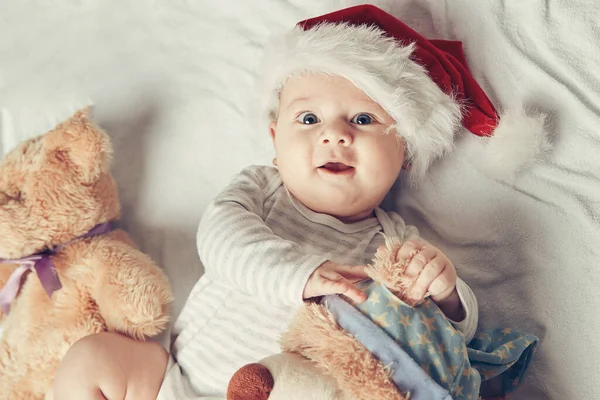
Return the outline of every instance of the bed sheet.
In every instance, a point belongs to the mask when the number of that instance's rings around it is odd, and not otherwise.
[[[478,155],[470,140],[460,140],[453,156],[436,164],[428,178],[417,187],[397,184],[386,203],[419,227],[423,235],[447,252],[479,298],[482,329],[508,325],[540,336],[540,348],[523,386],[513,399],[599,399],[600,327],[600,128],[600,8],[595,1],[409,0],[372,1],[429,37],[462,40],[472,72],[500,110],[518,101],[551,113],[548,122],[554,148],[547,158],[511,186],[486,178],[469,161]],[[123,227],[130,231],[140,246],[164,267],[176,288],[175,314],[203,270],[196,256],[194,239],[198,221],[207,203],[244,165],[270,163],[273,155],[266,128],[257,130],[251,110],[252,89],[263,45],[269,35],[290,27],[299,20],[362,2],[337,0],[264,0],[140,1],[58,0],[51,2],[24,0],[3,3],[0,19],[0,152],[6,153],[20,141],[45,131],[80,107],[93,102],[95,118],[112,136],[115,149],[114,169],[123,202]]]

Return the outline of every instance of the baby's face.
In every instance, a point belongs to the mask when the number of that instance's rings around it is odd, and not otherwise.
[[[320,74],[292,78],[287,81],[280,95],[278,119],[271,123],[270,130],[274,143],[278,166],[283,182],[291,193],[306,206],[316,212],[329,214],[348,221],[358,220],[369,216],[381,202],[395,181],[402,167],[404,156],[404,143],[396,135],[395,130],[385,132],[395,122],[388,113],[353,84],[344,78]]]

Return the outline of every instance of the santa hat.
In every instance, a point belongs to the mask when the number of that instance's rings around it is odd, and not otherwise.
[[[482,168],[491,176],[505,181],[512,180],[518,172],[532,164],[548,147],[543,115],[528,116],[522,106],[514,106],[500,117],[489,99],[468,70],[460,41],[428,40],[391,15],[372,5],[363,5],[349,8],[300,22],[294,29],[274,39],[265,50],[261,83],[262,107],[271,122],[277,118],[279,95],[286,80],[291,77],[311,73],[322,73],[345,77],[386,110],[397,123],[394,127],[397,134],[404,138],[407,146],[407,160],[411,165],[411,175],[417,179],[423,175],[431,163],[453,147],[455,135],[462,126],[479,137],[480,147],[478,153]]]

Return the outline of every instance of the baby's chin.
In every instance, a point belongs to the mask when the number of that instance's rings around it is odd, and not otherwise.
[[[331,199],[314,203],[306,204],[309,208],[318,213],[330,215],[344,222],[355,222],[369,218],[373,216],[375,207],[368,204],[358,204],[351,202],[345,202],[331,198]]]
[[[333,185],[325,183],[319,180],[315,181],[311,179],[303,181],[295,179],[284,183],[293,196],[305,206],[311,210],[317,213],[329,215],[345,222],[356,221],[368,218],[373,215],[374,210],[379,204],[381,200],[379,197],[372,196],[366,188],[360,188],[355,185]]]
[[[348,223],[358,222],[369,218],[374,217],[374,209],[368,209],[370,210],[365,210],[345,216],[334,216],[338,219],[343,222]]]

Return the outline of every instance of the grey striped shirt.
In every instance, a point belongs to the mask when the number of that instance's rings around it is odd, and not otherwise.
[[[208,206],[201,221],[197,238],[198,252],[206,272],[194,287],[174,327],[173,355],[191,385],[199,395],[223,395],[234,372],[243,365],[254,362],[279,351],[278,339],[299,307],[303,304],[302,294],[308,278],[317,267],[327,260],[343,264],[358,265],[369,263],[379,245],[384,244],[384,235],[400,237],[404,240],[418,237],[418,229],[406,225],[398,214],[375,209],[375,217],[348,224],[328,215],[315,213],[301,204],[286,190],[276,169],[264,166],[252,166],[241,172]],[[455,325],[468,339],[473,336],[477,322],[477,304],[473,293],[463,281],[459,280],[457,287],[468,317]]]

